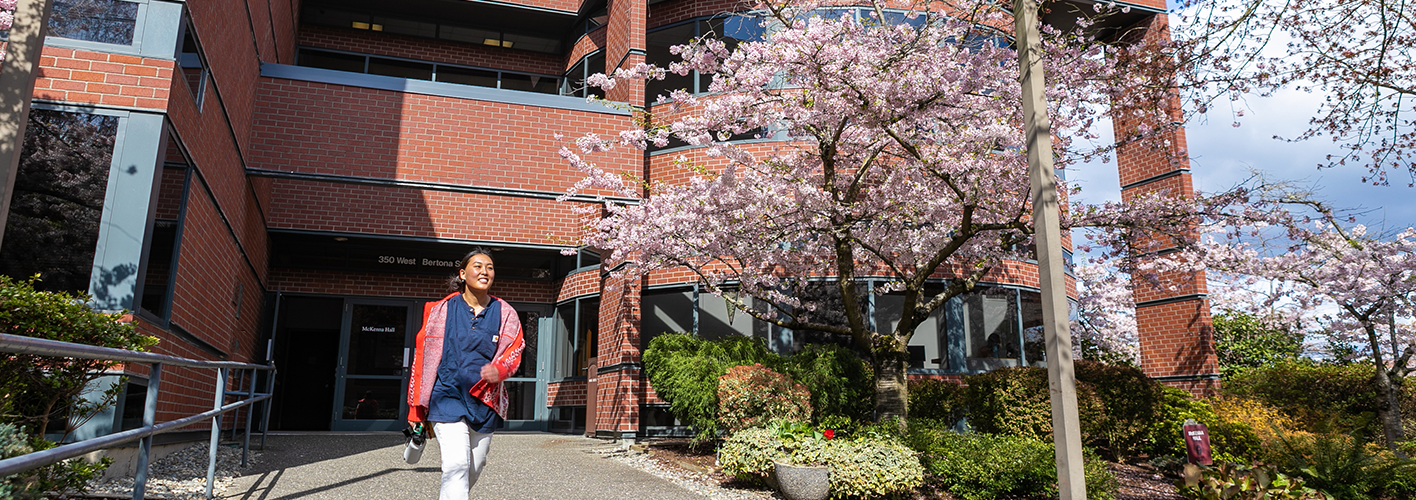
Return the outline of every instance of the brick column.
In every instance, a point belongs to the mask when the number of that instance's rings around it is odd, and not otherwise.
[[[596,399],[595,434],[601,437],[622,437],[633,441],[639,430],[639,410],[648,385],[644,379],[640,346],[640,307],[642,279],[609,276],[603,280],[599,313],[598,364],[598,379]]]
[[[647,44],[646,39],[647,5],[646,0],[615,0],[610,3],[606,42],[605,72],[610,75],[618,68],[630,68],[645,61]],[[606,99],[642,106],[644,102],[644,81],[620,81],[615,88],[606,92]]]
[[[1159,276],[1159,283],[1140,277],[1134,277],[1137,328],[1140,341],[1141,367],[1149,376],[1166,384],[1188,390],[1197,395],[1211,395],[1218,389],[1218,375],[1204,271],[1190,273],[1169,272]],[[1194,192],[1186,150],[1184,129],[1177,129],[1149,139],[1121,146],[1116,154],[1123,201],[1158,192],[1168,196],[1191,197]],[[1197,230],[1192,226],[1180,234],[1142,237],[1143,251],[1163,253],[1175,247],[1177,238],[1197,238]],[[1136,27],[1145,30],[1144,37],[1148,40],[1166,40],[1170,37],[1167,16],[1160,13]],[[1113,127],[1118,141],[1135,133],[1138,123],[1118,120]],[[1179,115],[1179,98],[1171,98],[1168,103],[1177,119]]]

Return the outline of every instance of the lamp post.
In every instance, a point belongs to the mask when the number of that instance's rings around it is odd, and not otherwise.
[[[6,225],[18,171],[39,58],[44,44],[45,30],[52,4],[51,0],[18,0],[12,24],[0,67],[0,183],[0,233],[0,244],[3,244],[3,231]]]
[[[1039,0],[1015,0],[1014,13],[1028,159],[1035,239],[1042,304],[1059,494],[1060,500],[1084,500],[1086,496],[1079,422],[1062,251],[1058,192],[1056,186],[1049,118],[1045,100],[1041,42],[1038,27]]]

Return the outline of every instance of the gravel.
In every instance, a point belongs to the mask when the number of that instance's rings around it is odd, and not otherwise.
[[[765,490],[753,490],[729,488],[723,487],[720,481],[708,474],[691,471],[679,466],[666,463],[663,459],[655,457],[650,454],[631,451],[618,446],[599,447],[595,452],[605,458],[614,460],[674,483],[697,494],[716,500],[780,500],[785,498],[774,492]]]
[[[199,443],[169,455],[150,464],[146,486],[145,499],[197,500],[204,499],[207,469],[209,461],[209,447],[207,443]],[[213,488],[214,494],[219,495],[226,490],[241,473],[241,449],[237,446],[220,445],[218,449],[218,458]],[[86,498],[132,498],[134,478],[121,478],[115,480],[90,482]],[[248,468],[258,463],[261,453],[253,448],[248,455]]]

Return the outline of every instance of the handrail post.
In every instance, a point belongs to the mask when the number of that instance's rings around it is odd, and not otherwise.
[[[272,366],[272,369],[266,370],[267,381],[265,394],[272,396],[263,402],[263,409],[264,415],[261,426],[262,437],[261,441],[260,450],[265,451],[266,440],[270,419],[270,415],[273,404],[273,391],[275,380],[276,372],[273,366],[273,362],[269,358],[266,363]]]
[[[221,415],[217,414],[212,419],[211,436],[209,450],[209,461],[204,494],[206,499],[212,499],[220,435],[220,427]],[[224,402],[228,371],[228,368],[218,368],[214,401],[214,411],[222,408]]]
[[[247,407],[243,439],[242,452],[241,467],[247,467],[250,442],[250,437],[252,421],[255,405],[250,403]],[[254,369],[249,369],[250,379],[248,386],[246,399],[253,399],[257,396],[255,392],[256,380],[256,373]]]
[[[147,479],[149,462],[151,448],[155,435],[150,435],[140,439],[139,451],[132,499],[137,500],[143,500],[145,493],[145,484]],[[154,426],[162,367],[162,363],[152,363],[147,387],[144,408],[143,427]]]

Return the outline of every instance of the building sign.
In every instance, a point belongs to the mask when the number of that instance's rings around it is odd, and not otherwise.
[[[424,258],[384,255],[377,256],[377,264],[390,264],[444,268],[450,268],[454,269],[458,266],[455,261]]]
[[[390,326],[386,327],[362,326],[360,330],[364,332],[387,333],[394,333],[397,331],[395,327]]]

